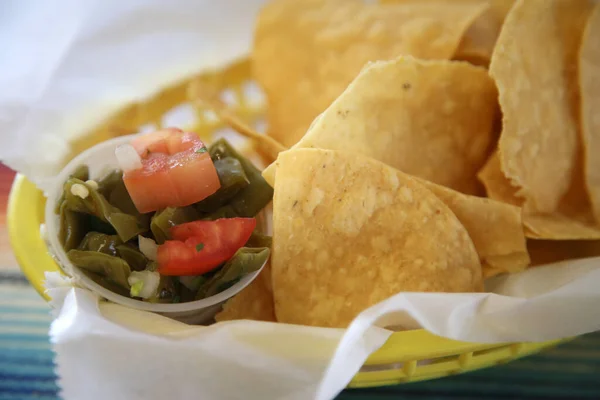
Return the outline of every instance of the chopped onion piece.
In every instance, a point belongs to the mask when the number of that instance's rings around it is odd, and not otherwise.
[[[140,251],[151,261],[157,261],[157,254],[158,246],[155,241],[149,238],[146,238],[142,236],[138,236],[138,242]]]
[[[115,154],[118,163],[121,169],[124,172],[140,169],[142,168],[142,164],[141,159],[134,147],[128,144],[118,146],[115,150]]]
[[[128,278],[128,282],[131,287],[131,293],[132,297],[140,297],[146,299],[155,296],[159,286],[160,280],[160,275],[158,272],[145,270],[143,271],[132,271]]]
[[[88,180],[84,183],[94,190],[98,190],[99,188],[99,187],[98,183],[94,180]]]
[[[70,191],[74,196],[78,196],[82,199],[86,199],[89,195],[89,189],[84,185],[76,183],[72,185]]]

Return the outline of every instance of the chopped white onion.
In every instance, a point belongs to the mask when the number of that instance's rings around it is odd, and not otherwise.
[[[72,185],[70,191],[74,196],[78,196],[82,199],[86,199],[89,195],[89,189],[84,185],[76,183]]]
[[[155,271],[151,271],[146,270],[142,271],[132,271],[128,278],[128,282],[132,288],[131,295],[134,297],[139,297],[147,299],[155,295],[159,286],[160,280],[160,274]]]
[[[97,182],[94,180],[88,180],[84,183],[94,190],[98,190],[99,186]]]
[[[124,172],[135,170],[142,168],[142,164],[141,159],[134,147],[128,144],[118,146],[115,150],[115,155],[120,168]]]
[[[155,241],[149,238],[146,238],[142,236],[138,236],[138,242],[140,251],[151,261],[157,261],[157,254],[158,246]]]

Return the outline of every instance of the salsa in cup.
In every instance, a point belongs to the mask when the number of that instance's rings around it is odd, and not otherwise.
[[[118,294],[153,303],[179,303],[204,299],[226,290],[248,274],[261,269],[270,254],[271,237],[261,234],[256,217],[272,199],[273,191],[253,164],[238,152],[223,138],[208,147],[194,134],[171,128],[134,138],[129,144],[119,146],[115,152],[120,168],[112,171],[99,180],[90,180],[88,165],[82,165],[64,182],[62,194],[55,211],[60,221],[59,240],[70,262],[96,283]]]

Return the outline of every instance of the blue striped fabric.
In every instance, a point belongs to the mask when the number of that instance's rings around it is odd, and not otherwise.
[[[1,273],[0,278],[0,400],[58,399],[57,392],[56,377],[53,370],[53,355],[48,338],[48,331],[51,320],[50,308],[20,274],[16,273]]]
[[[338,397],[343,400],[392,399],[547,399],[569,398],[584,399],[600,399],[600,333],[584,336],[562,346],[508,364],[466,374],[430,381],[380,388],[346,390]],[[0,273],[0,400],[58,400],[58,389],[54,372],[53,357],[47,333],[51,319],[48,306],[19,273]]]

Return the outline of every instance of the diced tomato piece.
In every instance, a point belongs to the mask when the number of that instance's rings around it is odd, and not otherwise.
[[[203,142],[194,133],[186,133],[174,127],[138,137],[132,141],[132,146],[136,149],[142,160],[142,169],[124,172],[124,183],[136,207],[140,213],[146,213],[171,206],[176,207],[186,206],[200,201],[217,191],[220,187],[220,182],[216,170]]]
[[[200,275],[212,270],[231,258],[239,248],[243,247],[250,237],[256,226],[256,218],[226,218],[213,221],[196,221],[176,226],[171,229],[171,235],[174,240],[167,241],[158,247],[157,260],[159,265],[158,270],[160,274],[175,276]]]

